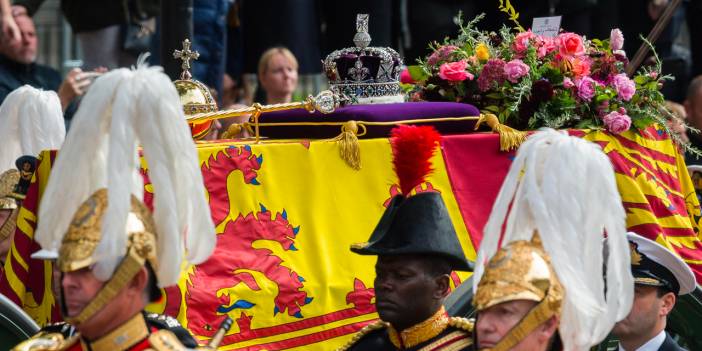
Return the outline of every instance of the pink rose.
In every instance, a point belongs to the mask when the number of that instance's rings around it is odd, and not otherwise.
[[[556,44],[554,38],[538,36],[536,40],[537,52],[537,57],[540,59],[544,57],[552,52],[556,49]]]
[[[506,63],[503,69],[506,77],[509,81],[513,83],[517,83],[518,79],[528,74],[530,70],[529,66],[519,59],[515,59]]]
[[[570,60],[572,67],[571,71],[576,78],[590,75],[592,62],[589,57],[584,56],[580,57],[574,58]]]
[[[609,131],[616,134],[619,134],[626,131],[630,129],[631,123],[631,118],[627,115],[625,110],[621,109],[618,111],[614,111],[609,113],[603,117],[604,124]]]
[[[564,88],[569,89],[575,86],[575,85],[572,80],[568,77],[565,77],[563,81],[563,86]]]
[[[556,44],[558,48],[560,54],[565,57],[572,56],[579,56],[584,55],[585,51],[582,39],[579,35],[570,32],[566,32],[558,35],[556,39]]]
[[[628,101],[632,98],[636,91],[635,83],[630,79],[624,73],[620,73],[613,77],[611,84],[616,90],[619,97],[624,101]]]
[[[458,82],[463,81],[467,79],[471,80],[475,77],[467,71],[466,73],[467,63],[464,59],[456,62],[445,63],[440,66],[439,73],[439,77],[450,82]]]
[[[622,33],[620,29],[616,28],[611,30],[610,37],[610,47],[612,51],[620,50],[623,48],[624,38]]]
[[[577,94],[579,98],[586,101],[590,101],[595,94],[596,82],[591,78],[586,76],[582,78],[575,81],[575,85],[577,89]]]
[[[516,53],[524,53],[530,45],[530,39],[535,38],[535,36],[530,30],[525,32],[521,32],[516,35],[513,44],[513,48]]]

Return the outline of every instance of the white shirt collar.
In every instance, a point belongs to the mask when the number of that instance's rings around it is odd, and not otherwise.
[[[665,331],[663,330],[657,335],[641,346],[635,350],[630,350],[633,351],[658,351],[659,349],[665,341],[666,337]],[[624,349],[620,343],[619,346],[619,351],[629,351]]]

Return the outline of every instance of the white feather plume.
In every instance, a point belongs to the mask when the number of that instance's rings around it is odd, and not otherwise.
[[[160,287],[177,283],[184,258],[195,265],[209,258],[216,242],[215,232],[206,198],[197,152],[184,116],[180,100],[173,84],[158,67],[147,68],[141,65],[134,70],[120,69],[112,71],[98,78],[84,98],[73,122],[66,141],[57,158],[39,209],[39,220],[36,238],[44,249],[57,250],[77,207],[98,189],[107,187],[109,201],[102,228],[102,238],[95,251],[94,258],[99,262],[94,269],[96,276],[103,280],[109,279],[121,257],[125,254],[127,241],[125,229],[131,193],[141,199],[143,195],[143,182],[140,174],[137,145],[141,145],[154,191],[153,211],[157,234],[157,254],[159,262],[156,272]]]
[[[587,350],[605,338],[616,322],[627,316],[633,300],[633,279],[631,275],[629,250],[626,238],[625,213],[616,185],[613,168],[608,158],[596,144],[548,128],[534,134],[521,146],[498,195],[485,229],[474,272],[474,292],[485,269],[487,261],[497,252],[499,243],[503,246],[512,241],[530,240],[536,230],[541,237],[544,248],[551,258],[554,270],[566,290],[559,329],[565,350]],[[605,291],[603,245],[607,245],[609,253],[606,264],[606,293]],[[609,239],[604,243],[604,232]]]
[[[65,124],[59,98],[55,92],[42,90],[25,85],[9,93],[0,107],[0,138],[3,143],[0,149],[0,172],[15,167],[15,160],[22,155],[36,156],[44,149],[56,149],[60,147],[66,135]]]

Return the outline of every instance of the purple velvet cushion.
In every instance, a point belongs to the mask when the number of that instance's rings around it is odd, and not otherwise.
[[[266,113],[261,116],[261,123],[290,122],[343,122],[351,120],[358,121],[376,121],[389,122],[413,119],[426,119],[450,117],[479,116],[479,110],[470,104],[442,102],[410,102],[405,103],[362,105],[355,105],[339,108],[333,113],[325,115],[318,112],[310,113],[302,109]],[[266,137],[279,139],[286,138],[317,139],[334,137],[340,133],[340,126],[278,126],[274,127],[261,127],[261,135]],[[424,123],[421,125],[433,125],[442,134],[462,134],[472,131],[476,121],[458,121],[452,122]],[[367,133],[363,138],[382,137],[387,137],[393,126],[367,126]]]

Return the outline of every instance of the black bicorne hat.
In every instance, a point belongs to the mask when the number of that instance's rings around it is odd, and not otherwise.
[[[393,151],[393,161],[403,195],[395,195],[380,219],[368,242],[351,245],[351,251],[364,255],[404,255],[409,254],[441,257],[449,261],[453,270],[472,271],[472,265],[466,258],[445,204],[439,192],[423,192],[411,196],[412,189],[424,182],[426,177],[432,171],[430,160],[439,142],[440,135],[431,127],[419,127],[402,125],[393,130],[391,140]]]
[[[411,254],[441,256],[450,262],[453,270],[466,271],[472,271],[472,266],[466,258],[450,218],[446,206],[439,193],[431,192],[427,192],[408,197],[400,195],[395,196],[379,221],[368,242],[351,245],[351,250],[356,253],[364,255],[396,255]]]

